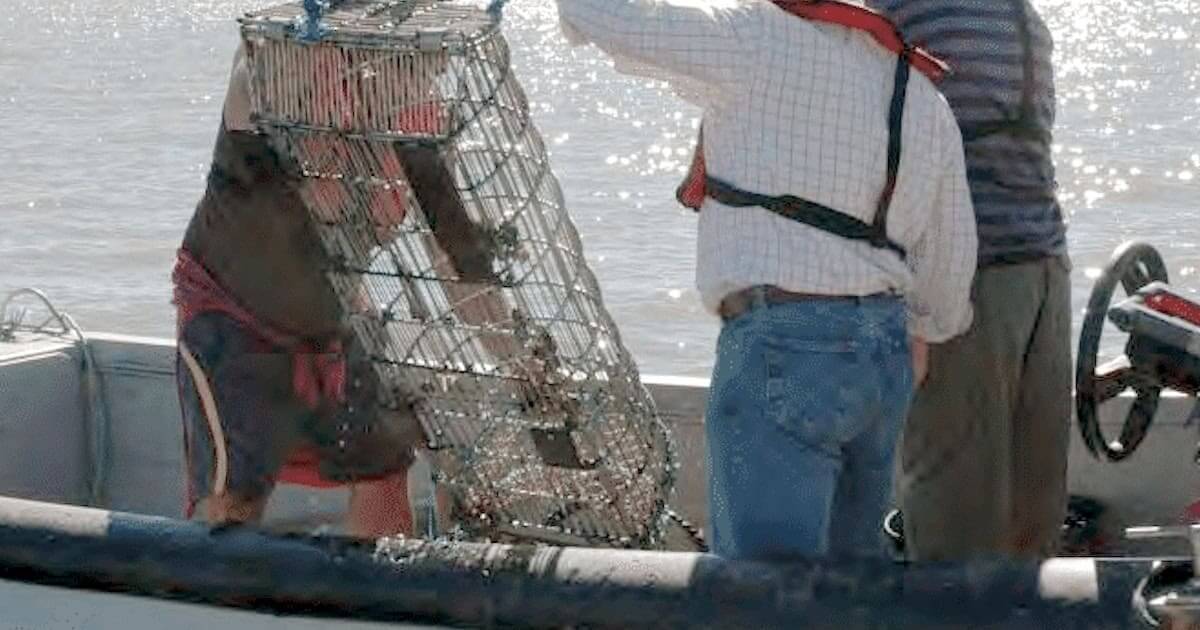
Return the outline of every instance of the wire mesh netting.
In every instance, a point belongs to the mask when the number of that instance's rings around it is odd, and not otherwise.
[[[579,544],[645,547],[659,545],[676,467],[673,444],[603,303],[519,83],[513,75],[498,17],[480,8],[455,2],[345,1],[325,10],[318,27],[298,1],[246,15],[241,26],[252,78],[251,101],[256,123],[303,174],[301,193],[333,266],[328,273],[352,326],[384,384],[380,405],[415,407],[442,486],[451,492],[466,531],[481,537],[515,537]]]

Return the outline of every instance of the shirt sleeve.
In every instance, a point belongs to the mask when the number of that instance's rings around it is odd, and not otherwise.
[[[624,67],[645,66],[659,70],[666,81],[701,82],[713,87],[729,85],[744,77],[746,69],[752,66],[762,19],[759,3],[754,0],[557,0],[562,27],[569,40],[589,41],[618,60],[618,69],[624,71]]]
[[[909,297],[909,333],[930,343],[942,343],[966,331],[972,323],[973,315],[970,294],[977,264],[977,227],[965,171],[965,163],[960,134],[955,126],[946,124],[943,136],[947,149],[939,182],[930,211],[930,221],[925,232],[909,252],[909,261],[915,277],[915,289]]]

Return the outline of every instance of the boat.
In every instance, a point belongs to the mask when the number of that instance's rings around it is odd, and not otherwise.
[[[261,527],[216,529],[185,519],[181,421],[174,376],[174,340],[83,330],[39,292],[26,289],[10,299],[30,302],[45,318],[25,316],[0,324],[0,611],[0,627],[69,628],[233,627],[237,628],[516,627],[731,627],[837,626],[944,627],[990,623],[1013,627],[1140,627],[1154,618],[1140,593],[1165,575],[1190,578],[1197,529],[1184,526],[1184,514],[1200,486],[1192,397],[1165,392],[1141,447],[1114,462],[1095,455],[1079,431],[1072,431],[1069,482],[1072,501],[1062,557],[1038,564],[999,561],[958,566],[916,566],[896,560],[762,564],[728,561],[698,552],[612,550],[419,540],[353,541],[340,535],[337,525],[344,499],[339,491],[283,486],[275,493]],[[643,380],[676,438],[682,464],[674,505],[702,530],[705,526],[703,415],[708,385],[705,379],[647,375]],[[1120,433],[1135,397],[1124,395],[1099,407],[1099,428],[1104,436]],[[417,515],[430,514],[429,468],[418,464],[412,474]]]

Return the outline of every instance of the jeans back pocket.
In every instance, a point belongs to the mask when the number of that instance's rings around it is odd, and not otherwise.
[[[859,343],[852,339],[775,337],[765,341],[764,357],[767,363],[767,381],[766,386],[770,419],[790,438],[805,446],[834,454],[841,446],[855,437],[869,421],[868,412],[876,398],[879,380],[874,373],[877,367],[864,364],[860,359]]]

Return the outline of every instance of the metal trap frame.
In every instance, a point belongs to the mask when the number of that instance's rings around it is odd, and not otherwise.
[[[241,33],[251,76],[251,118],[301,176],[300,192],[332,265],[326,274],[342,303],[346,318],[383,383],[378,404],[393,408],[413,407],[424,431],[438,483],[453,496],[461,537],[535,540],[566,544],[649,548],[661,546],[678,464],[674,444],[603,301],[530,113],[527,98],[513,74],[497,12],[465,4],[424,0],[350,0],[328,6],[305,0],[250,13],[241,20]]]

